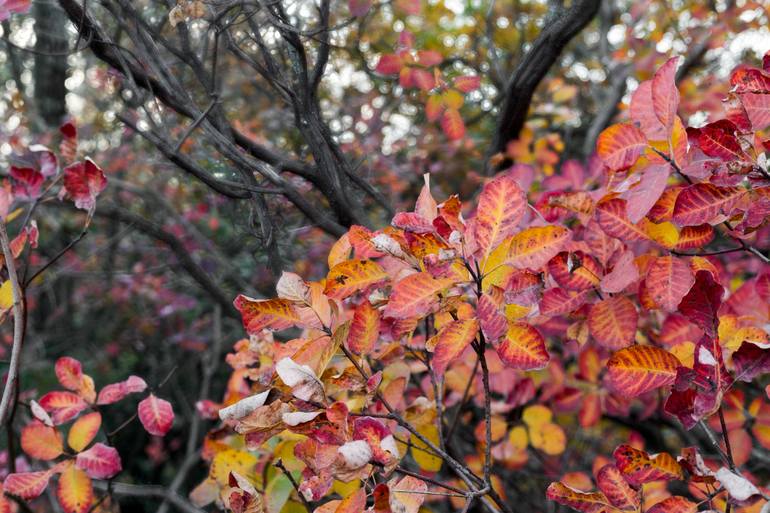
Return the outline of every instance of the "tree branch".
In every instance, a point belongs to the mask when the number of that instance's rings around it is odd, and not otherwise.
[[[575,0],[568,9],[559,8],[552,20],[546,20],[546,25],[509,79],[504,93],[505,99],[499,115],[492,145],[490,149],[490,155],[505,151],[508,142],[517,139],[520,131],[524,126],[535,90],[568,43],[591,21],[598,11],[601,0]]]

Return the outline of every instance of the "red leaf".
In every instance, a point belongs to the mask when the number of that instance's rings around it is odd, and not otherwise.
[[[694,128],[688,128],[687,133],[689,139],[694,139],[701,150],[707,156],[719,158],[723,160],[742,160],[744,156],[739,142],[735,135],[737,128],[733,123],[727,120],[720,120],[698,129]]]
[[[147,432],[153,435],[160,436],[164,436],[171,428],[173,423],[174,417],[172,406],[168,401],[158,398],[153,394],[151,394],[139,403],[138,408],[139,419]]]
[[[110,479],[122,470],[122,464],[120,456],[115,448],[99,443],[95,443],[91,448],[86,451],[79,453],[76,458],[76,466],[86,472],[91,478],[98,479]]]
[[[85,162],[78,162],[71,165],[64,169],[63,182],[64,188],[70,197],[74,199],[75,207],[86,210],[94,209],[96,197],[107,187],[107,180],[102,170],[90,159],[86,158]]]
[[[670,134],[672,128],[677,114],[677,110],[679,102],[679,94],[675,82],[677,65],[680,57],[673,57],[666,62],[655,74],[652,80],[651,91],[653,109],[657,118],[666,129],[666,135]]]
[[[627,214],[626,201],[622,199],[616,198],[600,202],[596,208],[596,219],[599,225],[606,234],[626,242],[645,240],[649,239],[645,232],[629,221]]]
[[[626,208],[628,218],[631,223],[638,223],[652,208],[664,192],[670,172],[671,166],[667,163],[663,165],[652,165],[646,168],[642,174],[640,181],[627,191],[622,194],[622,198],[628,202]]]
[[[14,192],[16,196],[23,199],[32,200],[39,198],[42,192],[41,188],[44,178],[43,174],[36,170],[31,168],[19,168],[15,166],[10,166],[10,174],[14,182]]]
[[[383,54],[380,58],[375,68],[377,72],[386,75],[398,74],[403,66],[402,59],[398,55],[392,54]]]
[[[681,226],[690,226],[713,222],[721,215],[729,215],[737,201],[745,194],[744,190],[737,187],[718,187],[709,183],[699,183],[687,187],[677,196],[673,216],[674,222]]]
[[[581,251],[573,252],[561,252],[551,259],[548,263],[548,271],[558,285],[566,289],[573,290],[584,290],[595,287],[599,284],[603,273],[600,266],[593,257]]]
[[[717,315],[725,288],[715,280],[711,272],[702,270],[697,272],[694,284],[678,305],[678,311],[691,322],[697,325],[710,337],[715,337],[717,333],[718,320]]]

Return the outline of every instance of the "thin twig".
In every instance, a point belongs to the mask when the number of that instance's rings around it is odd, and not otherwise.
[[[8,419],[16,389],[18,382],[21,352],[24,335],[24,292],[19,282],[13,254],[4,219],[0,223],[0,243],[12,288],[14,329],[10,363],[6,383],[0,403],[0,425],[4,425]]]
[[[286,468],[283,463],[280,459],[275,462],[275,466],[280,469],[291,483],[304,506],[309,513],[313,512],[313,507],[307,500],[301,492],[298,484],[291,474]]]

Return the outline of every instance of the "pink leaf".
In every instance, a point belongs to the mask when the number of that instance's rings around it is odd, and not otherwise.
[[[174,418],[174,413],[171,405],[168,401],[158,398],[153,394],[151,394],[139,403],[138,408],[139,419],[147,432],[153,435],[159,436],[163,436],[171,429]]]
[[[114,447],[107,446],[101,443],[96,443],[91,448],[86,451],[79,453],[76,458],[76,466],[87,473],[91,478],[98,479],[108,479],[114,476],[122,470],[122,463],[119,455],[117,451]]]
[[[349,0],[348,5],[351,14],[355,17],[360,17],[365,15],[370,9],[372,4],[371,0]]]
[[[76,391],[80,389],[83,375],[81,362],[73,358],[64,356],[58,359],[55,364],[55,373],[60,384],[69,390]]]
[[[124,381],[112,384],[106,386],[99,392],[97,400],[97,405],[105,405],[114,403],[119,401],[131,393],[142,393],[147,387],[146,382],[140,377],[132,375]]]

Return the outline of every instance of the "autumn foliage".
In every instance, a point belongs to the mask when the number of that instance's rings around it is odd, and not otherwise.
[[[503,511],[518,511],[497,471],[545,468],[552,476],[560,461],[574,466],[562,420],[576,414],[577,430],[590,430],[609,419],[664,419],[707,434],[705,446],[683,446],[679,454],[651,454],[633,432],[612,453],[576,468],[561,467],[563,479],[539,490],[551,500],[582,512],[693,512],[703,506],[720,511],[763,512],[767,499],[759,477],[746,469],[755,443],[769,450],[768,398],[755,393],[770,365],[770,343],[765,327],[770,319],[770,272],[766,250],[770,192],[765,131],[770,124],[770,58],[763,69],[738,67],[726,88],[725,118],[693,129],[682,122],[675,79],[678,58],[672,58],[633,92],[628,121],[610,126],[598,137],[597,159],[579,170],[581,189],[552,176],[540,185],[520,165],[488,179],[470,208],[455,195],[435,200],[427,177],[413,211],[396,213],[390,226],[376,232],[355,225],[331,247],[326,279],[312,283],[291,272],[282,274],[275,299],[255,299],[242,295],[234,300],[249,338],[239,341],[226,359],[234,371],[221,405],[206,404],[205,411],[223,422],[207,438],[203,453],[211,463],[210,474],[191,495],[199,506],[217,501],[232,511],[276,511],[293,502],[318,512],[410,512],[448,500],[453,510],[466,510],[477,500]],[[405,86],[431,80],[429,54],[412,59],[406,51],[380,59],[379,72],[399,73]],[[473,425],[475,451],[463,454],[455,450],[458,423]]]
[[[245,334],[226,356],[227,387],[217,401],[201,397],[193,412],[203,443],[186,449],[206,465],[190,494],[152,489],[164,506],[178,500],[190,511],[226,510],[235,513],[418,513],[446,511],[522,512],[523,496],[550,512],[562,507],[585,513],[768,513],[767,463],[770,459],[770,153],[770,53],[760,67],[738,66],[723,86],[723,114],[712,112],[709,123],[688,127],[676,80],[681,59],[673,56],[637,86],[618,122],[601,131],[590,159],[560,161],[561,139],[555,134],[536,138],[530,126],[491,162],[474,194],[441,194],[426,172],[414,207],[394,214],[387,227],[376,230],[352,223],[327,251],[325,278],[313,281],[297,272],[283,272],[270,299],[245,290],[232,302]],[[116,442],[135,419],[155,442],[171,433],[176,418],[166,383],[131,375],[98,386],[79,360],[65,355],[54,363],[55,386],[21,392],[11,370],[0,403],[0,420],[21,423],[17,444],[25,457],[3,474],[0,512],[26,509],[47,492],[64,513],[113,511],[108,496],[125,466]],[[21,347],[29,309],[27,292],[88,232],[109,178],[80,148],[74,123],[61,127],[59,151],[31,145],[0,186],[0,239],[7,276],[0,286],[0,313],[14,327],[12,348]],[[437,123],[444,137],[458,148],[468,133],[461,109],[482,84],[481,77],[443,67],[444,55],[422,47],[404,30],[395,49],[380,55],[371,71],[415,95],[428,123]],[[40,236],[34,215],[37,205],[56,202],[83,217],[81,236],[48,261],[33,257]],[[205,15],[204,6],[189,2],[173,16],[174,25]],[[365,17],[372,4],[353,0],[347,7],[354,18]],[[105,422],[117,403],[130,404],[131,416]],[[21,2],[4,7],[9,13],[24,10]],[[495,173],[492,168],[509,160],[514,164]],[[18,369],[18,354],[12,353],[9,367]]]

